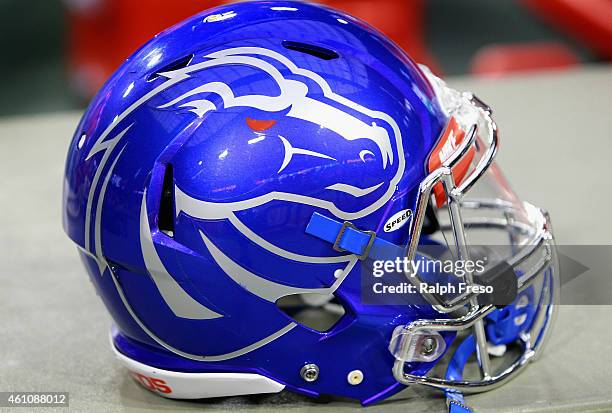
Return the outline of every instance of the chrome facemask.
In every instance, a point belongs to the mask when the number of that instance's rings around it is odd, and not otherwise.
[[[396,359],[393,370],[395,379],[404,385],[420,384],[449,391],[478,392],[495,388],[516,375],[542,351],[554,321],[558,299],[558,270],[555,246],[547,213],[527,203],[520,202],[508,186],[493,161],[498,148],[498,131],[490,108],[470,93],[461,93],[447,87],[444,82],[423,68],[439,99],[439,103],[449,118],[448,130],[453,122],[465,133],[464,138],[445,159],[440,159],[439,164],[420,185],[417,206],[411,226],[407,258],[412,261],[417,253],[427,211],[433,197],[440,223],[440,231],[456,259],[470,260],[471,247],[477,245],[505,245],[504,252],[497,254],[496,263],[502,263],[512,270],[517,279],[518,294],[535,287],[537,292],[533,304],[535,311],[529,327],[517,334],[516,341],[520,348],[518,356],[507,353],[495,360],[499,367],[493,368],[489,352],[493,346],[485,328],[486,318],[499,309],[494,304],[484,304],[477,293],[464,293],[448,299],[435,294],[422,293],[423,297],[442,315],[439,319],[421,319],[395,329],[389,348]],[[481,379],[468,380],[430,375],[420,376],[404,372],[406,363],[435,360],[443,356],[445,345],[440,332],[468,332],[472,330]],[[456,168],[463,162],[471,165],[461,178],[457,177]],[[407,274],[408,280],[419,288],[428,281]],[[471,286],[477,285],[471,272],[466,272],[462,281]],[[516,306],[526,304],[514,302]],[[439,219],[447,215],[447,220]]]

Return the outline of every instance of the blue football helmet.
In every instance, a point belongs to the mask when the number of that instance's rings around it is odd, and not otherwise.
[[[110,341],[118,358],[144,387],[170,398],[196,398],[279,392],[284,389],[312,396],[331,395],[353,398],[364,404],[377,403],[413,383],[445,390],[452,406],[461,406],[461,393],[491,389],[514,376],[539,355],[553,322],[557,287],[556,255],[547,214],[517,199],[493,161],[499,142],[491,110],[473,95],[452,90],[424,67],[419,67],[389,39],[365,23],[338,11],[305,3],[268,1],[239,3],[203,12],[161,33],[128,58],[94,98],[78,126],[69,149],[64,180],[64,228],[74,243],[97,291],[114,320]],[[418,289],[415,300],[377,295],[368,293],[375,263],[400,259],[435,261],[436,255],[465,260],[475,256],[490,258],[482,281],[469,270],[463,278],[467,287],[510,285],[514,294],[503,304],[485,298],[484,289],[472,288],[450,296],[433,288],[442,280],[460,279],[447,271],[401,272],[402,280]],[[464,378],[463,368],[474,353],[482,374]],[[438,253],[424,251],[434,245]]]

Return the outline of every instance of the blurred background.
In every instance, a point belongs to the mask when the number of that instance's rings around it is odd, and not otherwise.
[[[390,36],[417,61],[427,64],[439,75],[470,75],[484,77],[499,77],[534,71],[570,70],[584,64],[604,64],[612,60],[612,0],[321,0],[320,2],[353,14],[367,21]],[[16,115],[84,108],[91,97],[122,61],[153,35],[191,15],[228,1],[212,0],[0,0],[0,77],[0,116]]]

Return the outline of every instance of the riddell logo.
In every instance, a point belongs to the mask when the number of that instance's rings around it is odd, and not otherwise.
[[[151,377],[138,373],[131,371],[132,376],[143,386],[148,389],[152,391],[161,393],[168,394],[172,393],[172,389],[169,386],[164,380]]]
[[[412,212],[409,208],[398,212],[388,219],[384,227],[384,232],[391,232],[395,231],[399,229],[409,222]]]

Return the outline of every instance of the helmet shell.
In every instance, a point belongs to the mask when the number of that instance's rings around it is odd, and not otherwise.
[[[162,32],[125,61],[91,102],[77,129],[69,149],[64,185],[64,230],[77,245],[91,279],[118,327],[114,345],[124,354],[142,363],[169,370],[193,372],[257,372],[306,395],[334,394],[372,403],[401,389],[391,372],[394,359],[387,349],[394,327],[435,314],[430,307],[391,305],[364,305],[361,300],[361,275],[368,273],[353,256],[334,251],[331,245],[304,232],[314,212],[376,232],[379,237],[399,245],[408,244],[408,230],[384,232],[384,222],[405,209],[414,209],[418,186],[427,174],[426,163],[446,121],[432,89],[417,66],[385,36],[351,16],[324,7],[292,2],[244,2],[206,11]],[[331,291],[346,313],[331,329],[321,332],[298,323],[277,307],[279,297],[304,292]],[[321,371],[317,381],[308,384],[299,376],[301,366],[315,362]],[[347,373],[362,370],[365,379],[357,386],[346,381]],[[426,372],[431,364],[414,363],[413,372]]]

